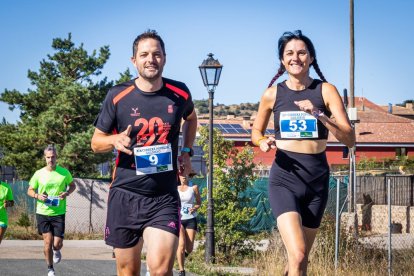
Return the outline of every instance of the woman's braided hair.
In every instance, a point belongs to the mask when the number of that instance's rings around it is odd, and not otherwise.
[[[293,39],[301,40],[305,43],[308,50],[310,54],[310,56],[314,58],[313,62],[311,64],[318,75],[322,81],[327,82],[324,76],[321,71],[317,62],[315,49],[313,44],[309,38],[303,35],[300,30],[297,30],[293,32],[286,32],[279,38],[278,43],[278,50],[279,60],[283,60],[283,55],[286,44]],[[272,79],[268,86],[270,88],[273,84],[286,70],[283,64],[280,62],[280,66],[276,74]]]

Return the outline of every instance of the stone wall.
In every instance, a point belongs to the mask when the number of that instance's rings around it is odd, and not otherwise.
[[[414,207],[412,206],[410,207],[408,207],[408,217],[407,228],[409,233],[414,233]]]
[[[369,208],[364,208],[362,204],[357,204],[357,210],[359,230],[369,230],[373,232],[371,233],[376,233],[380,234],[384,233],[388,233],[388,225],[389,221],[388,214],[388,205],[371,205],[370,211]],[[402,228],[402,233],[414,233],[413,220],[414,222],[414,207],[402,206],[391,206],[391,220],[392,224],[401,224]]]

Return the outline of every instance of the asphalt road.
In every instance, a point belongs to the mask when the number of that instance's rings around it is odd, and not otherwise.
[[[115,261],[112,257],[112,248],[108,246],[101,240],[65,240],[62,250],[62,261],[58,264],[54,265],[56,275],[94,275],[111,276],[116,275],[116,266]],[[31,240],[27,241],[19,240],[3,240],[0,246],[0,276],[23,276],[28,275],[32,276],[43,275],[47,275],[47,267],[44,260],[43,251],[43,240]],[[146,269],[146,265],[142,261],[141,268],[141,275],[145,275]],[[178,271],[174,271],[174,275],[178,275]],[[194,274],[186,273],[189,276]]]
[[[61,263],[54,265],[56,275],[116,275],[115,261],[93,260],[62,260]],[[28,259],[0,259],[0,275],[9,276],[16,276],[31,275],[35,276],[39,275],[47,275],[47,267],[44,260]],[[145,275],[145,266],[143,266],[141,270],[141,275]]]

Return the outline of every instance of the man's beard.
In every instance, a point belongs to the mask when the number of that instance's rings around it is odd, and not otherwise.
[[[162,75],[163,70],[162,69],[158,69],[157,73],[155,74],[146,74],[144,70],[144,73],[139,72],[139,76],[146,80],[150,82],[154,81],[160,78]]]

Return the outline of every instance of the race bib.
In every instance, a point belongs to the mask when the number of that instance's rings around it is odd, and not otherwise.
[[[46,206],[52,206],[54,207],[59,206],[59,200],[60,202],[59,196],[48,196],[45,202],[44,202]]]
[[[134,153],[136,169],[136,174],[139,175],[152,174],[169,171],[173,170],[172,159],[172,155],[171,144],[164,144],[162,145],[157,145],[153,146],[141,147],[134,148]]]
[[[313,116],[305,112],[301,111],[291,111],[287,112],[281,112],[280,115],[279,126],[280,130],[281,138],[297,138],[301,139],[312,138],[318,138],[317,119]]]
[[[190,204],[186,203],[182,205],[181,208],[181,213],[185,215],[186,215],[190,214],[190,210],[193,206],[193,204]]]

